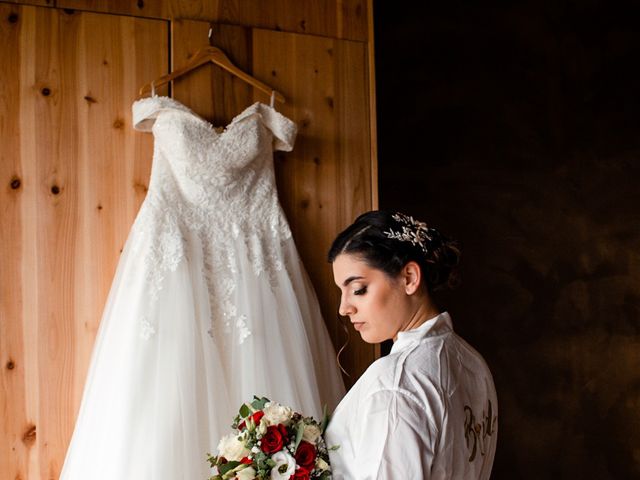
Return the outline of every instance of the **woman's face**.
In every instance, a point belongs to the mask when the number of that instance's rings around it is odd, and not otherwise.
[[[363,340],[368,343],[377,343],[390,339],[395,339],[398,333],[411,316],[411,306],[402,275],[397,279],[390,278],[383,271],[370,267],[356,255],[345,253],[336,256],[333,265],[334,281],[341,291],[341,298],[339,310],[340,315],[349,317],[354,327],[360,334]]]

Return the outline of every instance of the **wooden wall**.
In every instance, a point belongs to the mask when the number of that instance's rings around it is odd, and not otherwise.
[[[141,17],[147,18],[176,19],[189,19],[262,28],[273,30],[331,37],[338,39],[348,39],[366,42],[371,41],[370,26],[372,19],[370,1],[366,0],[188,0],[22,0],[2,0],[9,3],[28,4]]]
[[[147,189],[152,153],[152,136],[132,131],[130,108],[140,86],[179,65],[206,42],[208,29],[213,26],[213,44],[222,47],[237,65],[281,91],[289,101],[279,109],[300,125],[295,151],[275,157],[280,196],[304,262],[316,288],[335,345],[341,345],[345,337],[336,317],[338,295],[325,255],[332,238],[358,214],[376,206],[373,84],[369,35],[370,7],[365,2],[275,2],[110,2],[67,0],[0,3],[0,256],[0,479],[57,479],[72,431],[97,327],[121,249]],[[172,94],[215,124],[223,125],[254,100],[268,99],[215,67],[205,67],[174,84]],[[377,351],[352,336],[350,346],[340,360],[355,380],[375,357]]]

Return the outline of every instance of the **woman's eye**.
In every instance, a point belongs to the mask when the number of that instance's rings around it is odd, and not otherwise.
[[[366,293],[367,289],[367,287],[366,286],[354,291],[354,295],[362,295]]]

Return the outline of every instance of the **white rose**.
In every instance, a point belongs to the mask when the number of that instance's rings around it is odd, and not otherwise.
[[[275,402],[268,402],[263,410],[264,414],[264,417],[267,421],[268,425],[273,425],[282,424],[286,426],[290,423],[293,413],[292,409],[288,407],[279,404]]]
[[[234,477],[238,480],[252,480],[256,478],[256,472],[254,468],[250,466],[248,467],[243,469],[237,472],[236,473],[236,477]]]
[[[257,427],[257,433],[260,437],[264,435],[267,431],[267,422],[263,419],[262,418],[258,426]]]
[[[218,451],[220,455],[231,461],[238,461],[250,454],[250,451],[245,446],[243,442],[239,440],[237,434],[229,434],[221,439],[218,445]]]
[[[316,463],[316,467],[321,470],[328,470],[331,468],[330,467],[322,458],[318,457],[317,456]]]
[[[303,433],[303,440],[315,445],[315,443],[321,434],[320,428],[318,426],[311,424],[305,425]]]
[[[294,458],[289,454],[284,451],[279,451],[272,456],[272,460],[277,464],[271,469],[271,480],[288,480],[295,472],[296,463]]]

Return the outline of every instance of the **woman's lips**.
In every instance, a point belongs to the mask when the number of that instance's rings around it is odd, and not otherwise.
[[[353,325],[355,330],[358,331],[363,327],[364,323],[365,322],[354,322],[352,323]]]

